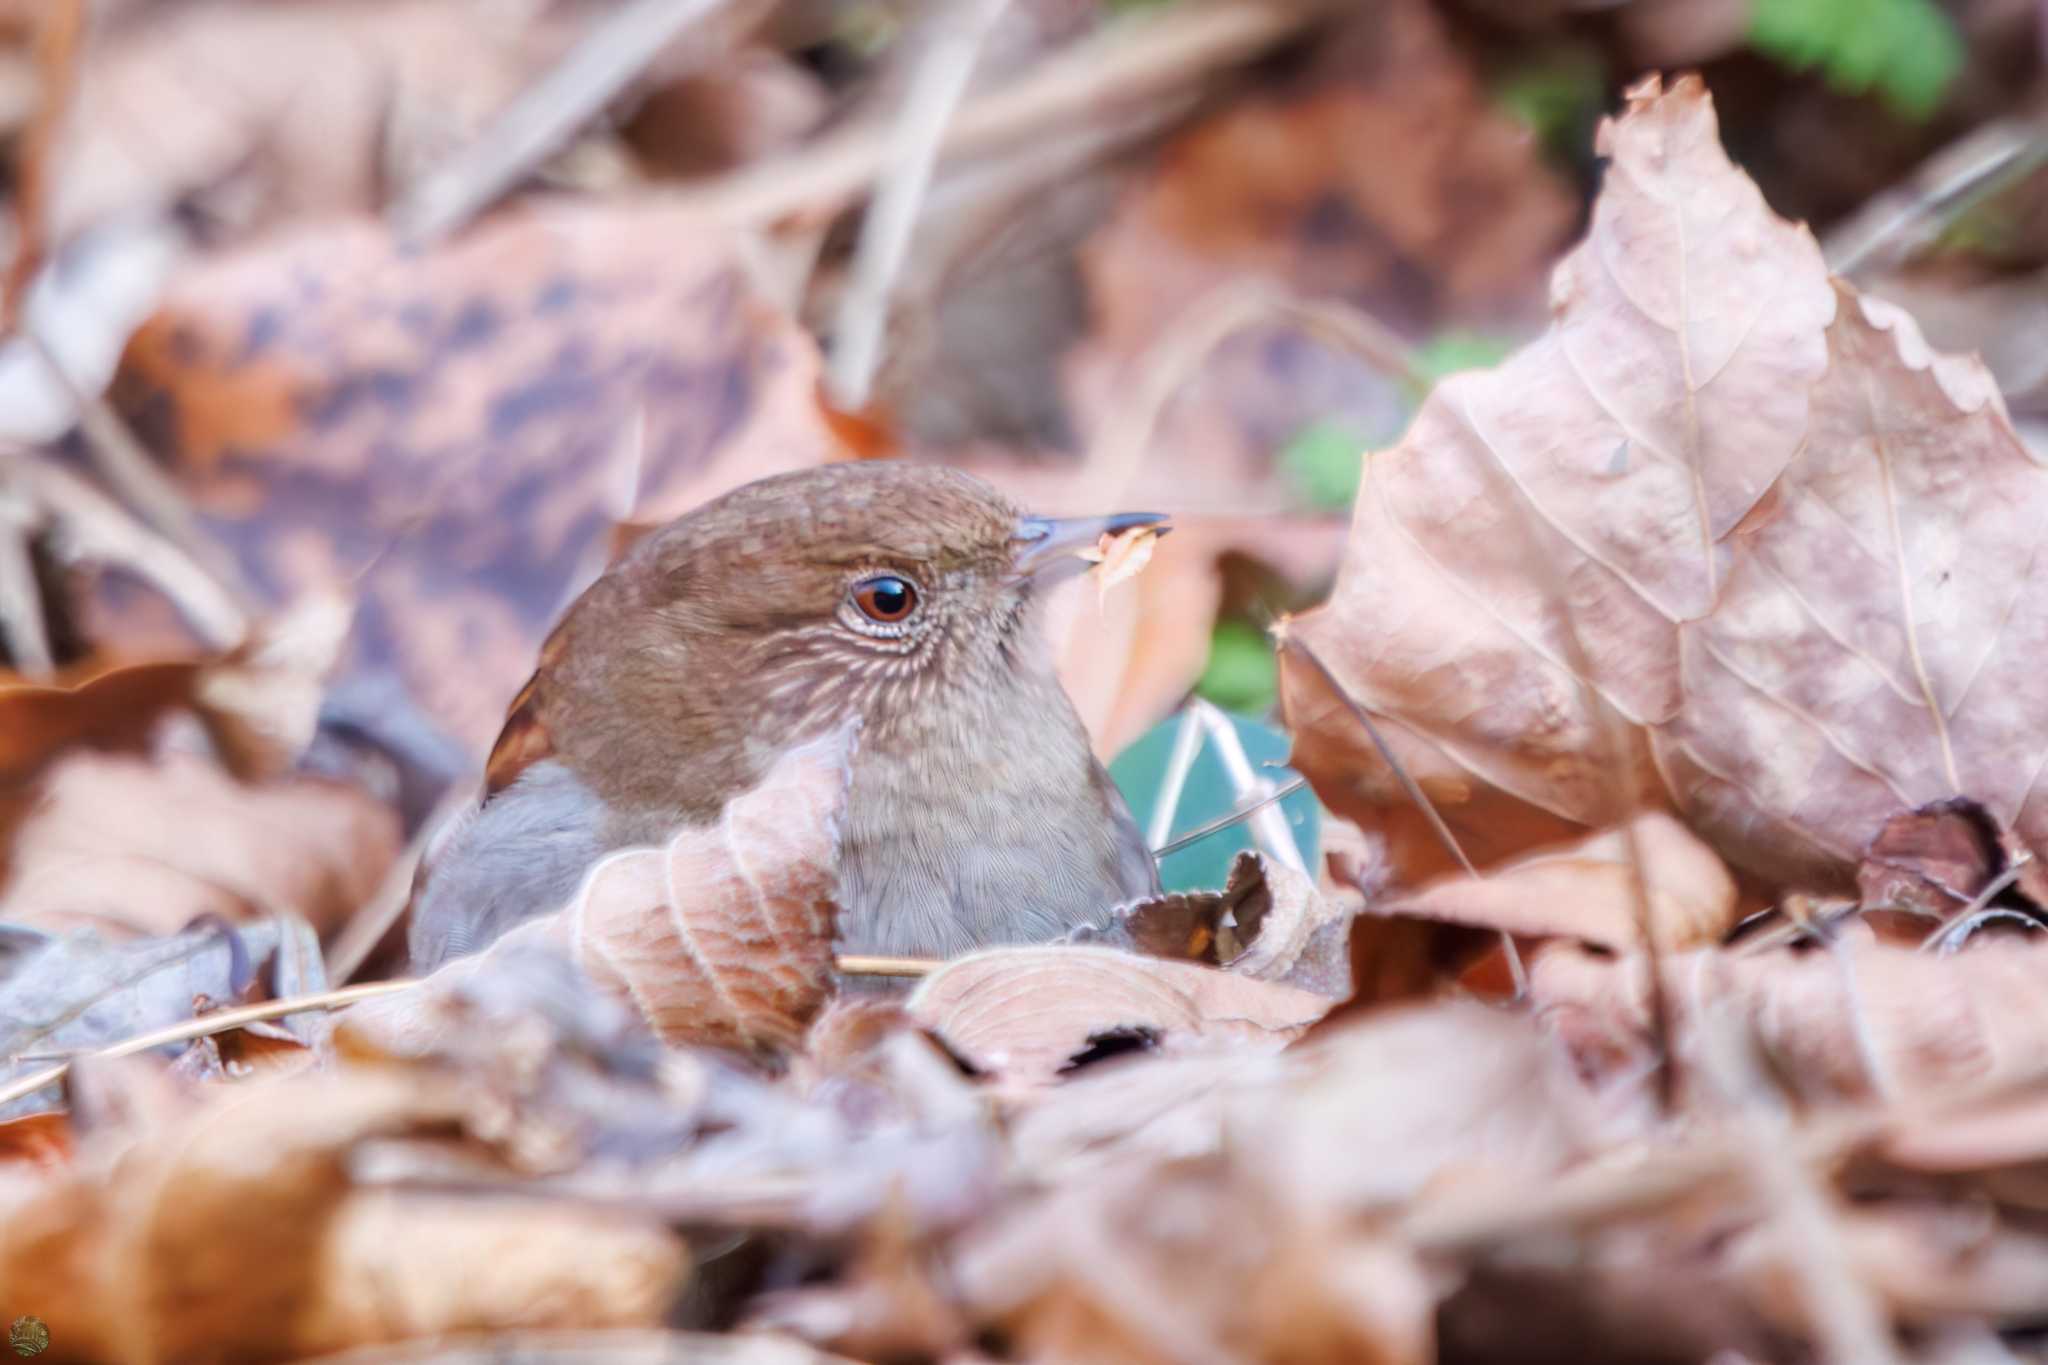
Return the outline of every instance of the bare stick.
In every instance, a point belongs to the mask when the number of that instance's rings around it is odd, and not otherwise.
[[[728,0],[630,0],[593,28],[560,62],[504,109],[476,142],[411,186],[386,214],[394,232],[406,245],[417,247],[447,234],[485,208],[594,117],[643,71],[669,41]]]
[[[87,391],[71,374],[53,348],[32,326],[24,324],[19,333],[76,407],[87,450],[102,477],[145,523],[177,546],[196,565],[200,565],[222,591],[237,603],[237,612],[250,596],[232,563],[201,530],[184,496],[102,394]]]
[[[122,1057],[176,1043],[219,1034],[249,1024],[305,1012],[335,1010],[362,1000],[409,990],[421,983],[415,980],[367,983],[303,996],[227,1009],[148,1032],[87,1054],[104,1058]],[[0,1108],[61,1080],[73,1064],[69,1059],[0,1086]]]
[[[2048,115],[1998,120],[1979,127],[1924,162],[1903,185],[1877,195],[1847,221],[1834,227],[1822,246],[1831,270],[1848,277],[1868,268],[1890,266],[1908,258],[1985,197],[2039,168],[2048,158]]]
[[[1277,0],[1214,0],[1161,7],[1103,28],[1097,35],[1068,47],[1007,84],[967,101],[939,141],[940,161],[1039,139],[1055,128],[1100,117],[1104,109],[1139,102],[1176,89],[1209,72],[1250,61],[1306,27],[1315,17],[1314,7]],[[667,201],[740,225],[770,222],[799,213],[817,218],[834,215],[865,195],[888,164],[889,129],[873,123],[848,126],[783,157],[662,197]]]
[[[31,544],[37,511],[18,489],[0,487],[0,628],[5,630],[7,647],[16,671],[30,678],[46,679],[55,671],[55,658],[44,618],[42,598],[37,586]]]
[[[1306,778],[1297,777],[1251,802],[1239,806],[1229,813],[1160,844],[1151,850],[1155,859],[1161,858],[1242,822],[1261,809],[1281,801],[1308,786]]]
[[[908,252],[939,155],[940,145],[978,60],[984,40],[1006,6],[1008,0],[972,0],[968,4],[942,8],[929,36],[929,45],[917,61],[890,136],[888,168],[864,222],[835,330],[825,381],[836,406],[855,412],[867,404],[887,327],[894,284]]]
[[[110,563],[129,569],[164,593],[211,647],[224,649],[240,645],[249,635],[251,620],[232,592],[178,543],[155,532],[93,486],[50,463],[18,450],[0,450],[0,470],[29,488],[55,526],[57,550],[68,560]]]
[[[920,978],[931,974],[944,965],[941,960],[922,958],[873,955],[840,955],[835,957],[835,968],[840,974],[906,978]]]

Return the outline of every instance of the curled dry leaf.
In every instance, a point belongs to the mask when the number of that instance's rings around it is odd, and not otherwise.
[[[1175,1052],[1226,1042],[1242,1046],[1282,1046],[1329,1010],[1330,999],[1304,990],[1181,962],[1165,961],[1094,946],[995,948],[954,960],[919,984],[905,1008],[975,1068],[1018,1087],[1048,1084],[1084,1057],[1133,1050]]]
[[[1748,956],[1701,950],[1665,958],[1666,993],[1675,1011],[1681,1061],[1704,1019],[1745,1021],[1776,1075],[1799,1096],[1812,1100],[1881,1098],[1899,1100],[2038,1075],[2039,1039],[2048,1027],[2048,944],[1991,942],[1946,957],[1879,942],[1849,926],[1830,950],[1782,951]],[[1592,1072],[1639,1075],[1650,1048],[1646,969],[1642,956],[1596,957],[1570,945],[1552,944],[1535,957],[1531,972],[1533,1001]]]
[[[1338,999],[1350,991],[1346,930],[1353,914],[1350,905],[1324,893],[1306,875],[1248,850],[1234,859],[1223,891],[1168,894],[1118,908],[1109,927],[1099,933],[1105,945],[1130,948],[1154,956],[1198,962],[1257,979],[1277,981]],[[1075,937],[1087,942],[1094,933]]]
[[[1434,391],[1401,445],[1371,457],[1356,506],[1351,549],[1332,603],[1294,626],[1447,805],[1520,804],[1561,825],[1609,824],[1619,796],[1656,792],[1733,863],[1787,881],[1839,886],[1890,814],[1938,799],[1968,795],[2031,843],[2048,841],[2048,803],[2030,801],[2048,728],[2048,692],[2032,665],[2048,638],[2048,598],[2033,540],[2048,511],[2048,472],[2028,458],[1980,364],[1932,354],[1904,314],[1831,281],[1809,232],[1775,217],[1717,144],[1714,111],[1699,81],[1686,78],[1667,92],[1648,80],[1599,137],[1610,164],[1587,239],[1555,272],[1553,327],[1495,371],[1454,377]],[[1351,719],[1290,655],[1285,680],[1301,765],[1334,807],[1366,818],[1381,765]]]
[[[1497,929],[1522,937],[1572,936],[1621,951],[1636,947],[1641,941],[1638,885],[1634,859],[1639,852],[1649,911],[1660,947],[1673,951],[1717,942],[1735,922],[1739,899],[1736,883],[1716,854],[1671,816],[1649,811],[1632,821],[1633,841],[1621,830],[1605,831],[1566,847],[1546,850],[1510,862],[1477,877],[1460,874],[1429,882],[1415,892],[1370,905],[1365,913],[1376,916],[1424,918]]]
[[[238,922],[274,913],[292,913],[320,928],[334,926],[368,901],[402,846],[397,815],[358,788],[309,776],[240,784],[202,759],[172,752],[157,762],[80,750],[46,776],[31,814],[15,832],[0,900],[0,918],[50,928],[118,924],[144,934],[171,934],[204,913]]]
[[[573,901],[561,911],[522,924],[477,956],[456,959],[430,977],[423,991],[389,1002],[377,1013],[389,1049],[409,1053],[435,1028],[436,993],[461,989],[510,958],[537,948],[568,956],[605,991],[632,1004],[662,1040],[758,1051],[792,1048],[833,990],[838,848],[853,734],[844,731],[794,748],[780,759],[759,786],[730,800],[715,826],[679,830],[665,847],[630,849],[608,855],[591,869]]]

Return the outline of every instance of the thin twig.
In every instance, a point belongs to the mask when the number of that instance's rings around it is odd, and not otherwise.
[[[882,350],[895,282],[906,258],[938,160],[941,142],[962,98],[986,38],[1007,5],[1007,0],[973,0],[939,9],[926,48],[914,66],[900,110],[891,129],[888,168],[866,215],[838,315],[826,375],[827,389],[838,407],[855,412],[866,406]]]
[[[1902,185],[1879,194],[1845,222],[1832,229],[1822,247],[1830,269],[1846,277],[1868,269],[1899,264],[1932,241],[1941,231],[1991,194],[2029,174],[2048,161],[2048,114],[1998,120],[1981,126],[1928,158]]]
[[[2016,882],[2033,858],[2031,852],[2024,851],[2012,858],[2001,874],[1990,881],[1945,925],[1921,945],[1922,950],[1945,954],[1960,945],[1960,939],[1968,936],[1975,929],[1965,930],[1955,942],[1948,942],[1959,926],[1968,923],[1985,910],[1994,898]]]
[[[201,529],[183,495],[103,395],[87,391],[66,368],[53,346],[26,320],[19,333],[79,412],[79,429],[94,465],[109,485],[149,527],[174,544],[243,610],[253,598],[233,564]]]
[[[252,1023],[276,1019],[303,1012],[332,1011],[363,1000],[411,989],[420,984],[416,979],[361,984],[313,994],[228,1009],[141,1034],[87,1055],[102,1058],[116,1058],[220,1033]],[[71,1059],[0,1085],[0,1108],[61,1080],[73,1064]]]
[[[1138,102],[1174,90],[1210,72],[1251,61],[1302,30],[1316,17],[1314,7],[1273,0],[1215,0],[1156,7],[1063,49],[1006,84],[968,99],[939,142],[940,161],[1040,139],[1066,124],[1100,118],[1104,109]],[[663,196],[664,201],[737,224],[760,224],[799,214],[814,218],[835,215],[865,195],[886,169],[891,135],[886,123],[850,125],[784,157],[751,165],[731,175]]]
[[[1162,858],[1242,822],[1257,811],[1285,799],[1308,786],[1306,777],[1297,777],[1260,797],[1194,829],[1160,844],[1151,850],[1155,859]]]
[[[157,533],[92,485],[47,461],[20,450],[0,448],[0,471],[32,492],[55,527],[53,544],[66,560],[101,562],[125,567],[161,591],[211,647],[230,650],[249,638],[251,618],[232,591],[175,541]]]
[[[945,964],[942,960],[914,957],[875,955],[840,955],[835,957],[835,970],[841,974],[907,978],[919,978],[932,974]]]
[[[556,65],[503,110],[477,140],[446,163],[423,176],[388,210],[387,218],[400,242],[415,248],[450,233],[498,198],[612,102],[678,34],[729,0],[631,0],[603,19]]]
[[[1379,754],[1395,776],[1409,800],[1424,817],[1438,839],[1471,878],[1483,878],[1431,800],[1401,762],[1383,736],[1370,714],[1349,692],[1312,648],[1283,626],[1275,631],[1277,644],[1282,651],[1293,650],[1316,671],[1325,684],[1368,735]],[[1497,934],[1518,1000],[1527,999],[1529,992],[1528,974],[1512,935],[1506,929]]]
[[[4,631],[9,659],[16,672],[31,679],[45,680],[55,672],[56,661],[44,616],[43,600],[37,584],[32,546],[37,510],[18,487],[0,487],[0,631]]]

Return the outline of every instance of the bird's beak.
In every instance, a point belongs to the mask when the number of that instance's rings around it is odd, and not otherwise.
[[[1138,527],[1153,527],[1162,535],[1171,529],[1164,515],[1153,513],[1120,513],[1103,516],[1054,519],[1028,515],[1019,518],[1012,543],[1017,578],[1044,583],[1087,568],[1088,561],[1080,558],[1080,552],[1094,548],[1105,534],[1118,534]]]

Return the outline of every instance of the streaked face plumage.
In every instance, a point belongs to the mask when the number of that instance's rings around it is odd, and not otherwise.
[[[809,725],[856,713],[885,725],[913,713],[937,686],[985,686],[1018,666],[1037,580],[1017,565],[1031,525],[999,492],[957,471],[905,464],[836,467],[750,485],[689,519],[687,533],[650,548],[654,605],[679,631],[715,631],[748,656],[746,672],[764,710],[784,723]]]

